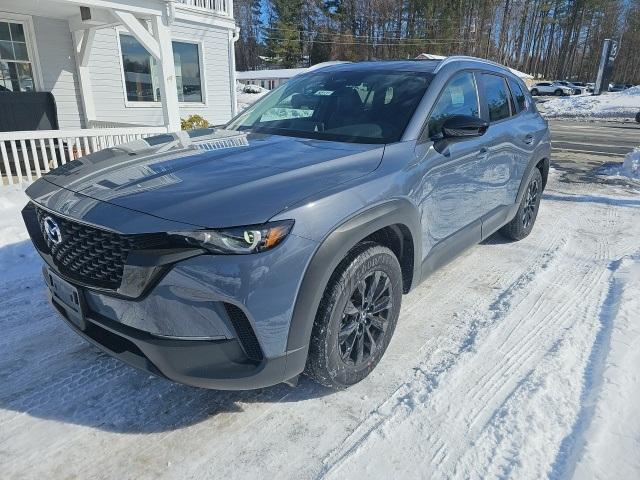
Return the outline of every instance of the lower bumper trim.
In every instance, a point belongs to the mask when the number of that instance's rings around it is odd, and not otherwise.
[[[85,317],[82,322],[75,321],[65,305],[61,304],[50,296],[50,301],[62,316],[67,324],[77,333],[100,349],[134,367],[182,384],[204,388],[226,390],[244,390],[268,387],[282,382],[291,377],[287,372],[287,356],[265,359],[259,362],[248,359],[238,340],[193,340],[159,337],[105,318],[98,318],[93,315]]]

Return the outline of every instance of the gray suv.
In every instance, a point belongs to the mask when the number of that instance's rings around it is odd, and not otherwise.
[[[550,142],[547,124],[537,112],[526,86],[503,66],[468,57],[450,57],[441,61],[391,61],[332,65],[293,78],[220,128],[175,133],[138,140],[86,156],[55,169],[26,189],[31,200],[22,212],[33,243],[44,260],[43,273],[55,308],[77,333],[112,355],[136,367],[184,384],[221,389],[259,388],[283,382],[294,384],[303,372],[324,385],[341,389],[364,379],[381,360],[396,327],[403,295],[456,255],[498,231],[513,241],[527,236],[534,225],[549,168]]]

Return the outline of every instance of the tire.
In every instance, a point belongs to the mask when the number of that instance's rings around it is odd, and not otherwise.
[[[539,91],[535,88],[531,90],[531,95],[533,96],[537,96],[539,95]]]
[[[514,218],[499,230],[502,235],[507,238],[515,241],[520,240],[529,235],[535,223],[540,203],[542,192],[542,176],[538,168],[534,168],[531,173],[517,212]]]
[[[638,123],[640,123],[640,112],[638,112],[635,117],[635,121]]]
[[[402,297],[402,272],[397,258],[390,249],[371,242],[366,242],[356,246],[338,266],[331,277],[317,312],[311,338],[305,374],[324,386],[336,389],[343,389],[364,379],[376,366],[382,357],[393,335],[399,314]],[[376,304],[382,308],[378,314],[373,313]],[[373,300],[365,301],[371,292]]]
[[[554,91],[554,95],[559,96],[563,96],[563,91],[560,89],[558,89]]]

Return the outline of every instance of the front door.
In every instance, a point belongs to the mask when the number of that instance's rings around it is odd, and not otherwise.
[[[491,170],[491,164],[483,136],[450,142],[441,149],[442,125],[447,118],[453,115],[467,115],[481,117],[476,76],[473,72],[461,72],[452,77],[442,90],[429,118],[426,134],[430,140],[419,144],[416,150],[423,177],[419,194],[423,229],[423,250],[427,263],[424,268],[433,270],[457,253],[472,244],[479,242],[481,238],[481,219],[493,206],[487,203],[481,179],[485,178]]]

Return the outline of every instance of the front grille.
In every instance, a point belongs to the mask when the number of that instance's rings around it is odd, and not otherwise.
[[[225,303],[224,305],[230,320],[241,344],[247,356],[250,360],[259,361],[263,360],[263,354],[256,336],[250,324],[248,319],[242,310],[238,307],[229,303]]]
[[[115,290],[120,286],[127,257],[130,251],[152,248],[161,245],[165,235],[158,234],[123,235],[76,222],[50,213],[36,206],[37,217],[44,243],[56,266],[62,274],[88,285]],[[47,217],[52,218],[60,229],[61,241],[56,243],[50,239],[45,230],[44,222]]]

